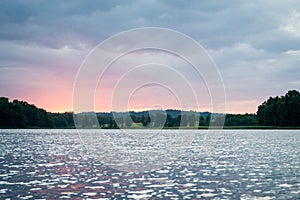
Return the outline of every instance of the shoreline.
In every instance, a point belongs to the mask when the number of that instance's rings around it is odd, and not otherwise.
[[[215,127],[202,126],[198,127],[175,127],[151,128],[142,128],[138,127],[126,128],[121,128],[122,129],[126,129],[139,130],[137,129],[144,130],[155,130],[159,129],[170,130],[212,130],[216,129],[221,130],[300,130],[300,127],[287,127],[267,126],[233,126]],[[78,129],[75,127],[52,128],[30,127],[23,128],[13,127],[0,127],[0,130],[6,130],[4,129],[11,130],[20,130],[25,129],[23,130],[34,129],[39,129],[43,130],[52,129],[63,129],[61,130],[67,129],[65,130],[72,129]],[[82,129],[95,129],[116,130],[121,129],[119,128],[79,128]]]

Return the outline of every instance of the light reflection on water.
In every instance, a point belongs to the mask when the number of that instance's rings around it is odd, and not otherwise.
[[[128,198],[161,198],[176,199],[191,198],[251,199],[255,198],[272,199],[300,199],[300,131],[250,130],[252,131],[238,130],[232,131],[226,130],[204,140],[202,130],[195,130],[195,138],[183,154],[178,155],[176,159],[161,168],[138,173],[120,171],[106,166],[89,154],[79,138],[76,130],[0,130],[0,198],[45,199],[70,198],[117,198],[121,199]],[[116,133],[120,130],[112,130]]]

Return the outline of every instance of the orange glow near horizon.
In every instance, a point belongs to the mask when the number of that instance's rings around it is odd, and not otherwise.
[[[28,76],[27,82],[20,82],[19,85],[22,86],[22,90],[10,91],[0,95],[8,97],[11,101],[15,99],[22,101],[25,101],[38,107],[46,110],[49,112],[61,112],[59,113],[73,111],[73,87],[76,70],[67,73],[71,76],[64,80],[64,76],[59,77],[55,74],[44,76],[33,77]],[[209,95],[205,88],[199,84],[196,86],[199,101],[198,109],[195,107],[181,107],[179,102],[174,95],[162,88],[148,88],[144,87],[134,93],[123,109],[125,111],[139,111],[155,109],[160,109],[164,110],[169,109],[192,110],[201,112],[212,111],[210,103]],[[94,110],[96,112],[106,112],[117,111],[115,105],[112,106],[111,97],[113,90],[114,83],[113,76],[109,75],[105,80],[105,84],[99,91],[98,88],[95,92],[94,103],[95,101]],[[227,99],[226,106],[226,113],[238,114],[251,113],[256,113],[258,105],[263,101],[259,100],[252,100],[248,101],[244,100],[239,100],[239,97],[236,96],[231,99]],[[37,85],[29,84],[31,80],[35,83],[40,83]]]
[[[72,105],[72,92],[64,91],[60,91],[55,94],[55,97],[51,94],[45,95],[41,95],[38,93],[31,95],[18,96],[14,96],[9,100],[11,101],[15,99],[28,102],[29,104],[33,104],[39,108],[42,108],[49,112],[57,112],[61,113],[65,112],[69,112],[73,110]],[[198,110],[192,109],[182,109],[178,104],[176,107],[175,102],[173,105],[169,105],[165,102],[159,101],[162,99],[160,98],[155,99],[153,98],[143,102],[133,99],[128,103],[128,108],[122,111],[142,111],[154,109],[158,109],[165,110],[170,109],[193,110],[201,112],[211,112],[211,107],[200,103]],[[256,113],[258,105],[262,102],[256,101],[236,101],[232,102],[226,102],[226,113],[231,114],[235,114]],[[95,112],[103,112],[120,111],[112,109],[111,104],[105,104],[109,101],[95,101]]]

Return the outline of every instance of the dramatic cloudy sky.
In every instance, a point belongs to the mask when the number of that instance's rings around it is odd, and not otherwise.
[[[147,0],[139,1],[124,0],[90,1],[55,1],[29,0],[25,1],[7,0],[0,0],[0,96],[6,96],[12,99],[26,100],[50,111],[57,111],[72,110],[72,100],[73,86],[76,74],[83,60],[98,43],[119,32],[134,28],[151,27],[161,27],[177,30],[193,38],[205,48],[217,65],[223,80],[226,91],[227,105],[227,112],[237,113],[256,112],[257,106],[269,96],[282,95],[289,89],[300,89],[300,1],[290,0],[284,1],[280,0],[240,1],[235,0],[223,1],[216,0],[208,1]],[[144,104],[138,94],[130,103],[132,108],[140,109],[150,107],[151,101]],[[97,110],[109,111],[111,108],[106,100],[100,101],[96,106]],[[162,99],[158,91],[163,88],[156,88],[152,94],[149,88],[143,88],[149,93]],[[209,110],[208,103],[199,102],[204,110]],[[160,104],[153,96],[152,104]],[[104,93],[99,92],[98,98],[105,97]],[[163,57],[172,61],[171,56]],[[147,57],[147,52],[140,56]],[[108,83],[106,88],[113,88]]]

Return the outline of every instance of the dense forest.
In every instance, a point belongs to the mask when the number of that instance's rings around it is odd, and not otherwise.
[[[27,102],[23,101],[13,100],[11,103],[8,98],[4,97],[0,97],[0,127],[7,128],[63,128],[74,125],[73,118],[73,112],[59,113],[50,113],[43,109],[39,108],[32,104],[28,104]]]
[[[270,97],[267,101],[263,102],[258,108],[257,114],[257,118],[260,125],[273,126],[289,126],[293,127],[296,126],[300,126],[300,94],[299,92],[295,90],[291,90],[286,93],[285,96],[278,97],[278,96],[274,97]]]
[[[207,112],[184,111],[176,110],[168,110],[164,111],[158,110],[153,110],[151,111],[120,113],[115,112],[107,113],[96,113],[99,124],[101,128],[141,128],[146,127],[153,128],[157,127],[172,128],[178,128],[179,126],[189,128],[207,128],[212,120],[211,117],[211,113]],[[300,127],[300,94],[297,90],[288,91],[288,93],[284,96],[278,97],[271,97],[260,105],[256,114],[226,114],[224,127],[258,127],[262,126],[279,127]],[[75,128],[74,121],[72,112],[58,113],[52,113],[28,103],[24,101],[15,100],[11,101],[5,97],[0,97],[0,128]],[[93,128],[88,122],[83,128]],[[80,113],[79,115],[84,117],[87,113]]]

